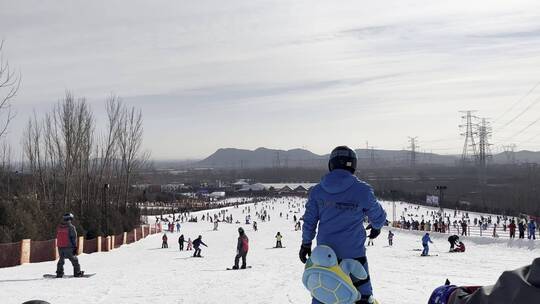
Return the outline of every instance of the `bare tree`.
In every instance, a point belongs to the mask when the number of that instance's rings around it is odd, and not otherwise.
[[[20,87],[21,81],[20,74],[16,74],[11,68],[9,62],[3,56],[3,48],[4,42],[3,39],[0,43],[0,115],[1,119],[0,128],[0,137],[2,137],[6,132],[9,125],[11,121],[14,117],[11,107],[11,101],[16,95]]]

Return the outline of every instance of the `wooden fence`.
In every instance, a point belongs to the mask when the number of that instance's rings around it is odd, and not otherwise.
[[[58,250],[56,246],[56,239],[41,241],[34,241],[27,239],[14,243],[6,243],[0,244],[0,268],[9,267],[20,265],[27,263],[36,263],[40,262],[53,261],[58,259]],[[162,229],[160,224],[154,226],[144,225],[136,228],[131,231],[116,235],[103,237],[99,236],[94,239],[85,240],[82,236],[78,238],[78,255],[83,253],[90,254],[96,252],[107,252],[126,244],[135,242],[151,234],[161,233]]]

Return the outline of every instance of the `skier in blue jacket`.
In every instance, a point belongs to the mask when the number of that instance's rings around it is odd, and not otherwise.
[[[532,239],[531,238],[534,240],[536,239],[535,234],[536,229],[536,225],[533,219],[530,219],[530,222],[528,224],[528,239]]]
[[[311,255],[312,240],[317,236],[317,245],[325,245],[331,247],[335,252],[338,259],[354,259],[360,262],[369,274],[365,248],[366,232],[363,224],[366,214],[370,223],[370,239],[376,238],[380,234],[380,230],[386,222],[386,214],[382,207],[375,197],[373,190],[370,185],[360,180],[353,175],[356,169],[357,160],[355,152],[346,146],[339,146],[332,151],[329,162],[329,173],[324,176],[319,184],[311,190],[306,206],[303,225],[302,244],[299,254],[301,262],[306,263],[307,257]],[[363,297],[357,303],[374,303],[372,287],[369,276],[363,280],[352,277],[353,282]],[[314,299],[311,303],[321,303]]]
[[[429,233],[426,233],[422,238],[422,245],[424,249],[421,255],[424,256],[428,256],[429,254],[429,244],[427,243],[433,243],[430,237]]]

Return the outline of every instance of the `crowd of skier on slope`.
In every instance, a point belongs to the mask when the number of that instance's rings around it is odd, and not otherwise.
[[[299,258],[302,263],[306,264],[303,279],[304,286],[308,289],[312,297],[312,303],[337,303],[368,303],[378,303],[374,298],[366,253],[365,243],[367,239],[372,240],[378,237],[383,226],[388,224],[385,211],[375,197],[371,187],[354,176],[357,160],[355,152],[347,147],[341,146],[332,151],[328,166],[330,171],[310,192],[302,219],[302,241],[299,252]],[[449,283],[435,289],[428,304],[446,304],[525,303],[522,299],[540,299],[540,257],[527,267],[503,274],[500,280],[506,283],[483,287],[458,287]],[[72,262],[75,276],[83,275],[76,256],[76,231],[72,223],[73,214],[65,214],[57,234],[60,258],[57,268],[57,276],[62,277],[65,258]],[[240,227],[233,269],[247,268],[246,260],[249,249],[249,240],[243,228]],[[179,240],[179,248],[183,251],[183,243],[187,241],[189,250],[193,245],[194,257],[201,257],[201,246],[207,246],[200,235],[191,242],[180,235]],[[451,252],[465,252],[465,247],[457,235],[451,235],[448,239]],[[434,243],[427,231],[421,240],[423,248],[422,256],[429,256],[429,244]],[[262,221],[270,220],[270,215],[264,210],[255,214]],[[176,225],[169,223],[169,231],[181,230],[181,224],[173,218]],[[220,210],[224,221],[233,223],[232,215],[225,215],[228,210]],[[211,217],[208,213],[200,218],[212,221],[218,220],[219,215]],[[250,211],[248,207],[242,211],[248,214],[245,218],[246,224],[251,222]],[[394,234],[390,229],[388,236],[389,247],[393,245]],[[276,247],[281,247],[282,235],[278,232],[276,236]],[[168,248],[168,237],[164,233],[162,247]],[[326,284],[330,286],[344,286],[338,289],[320,288]],[[503,296],[499,295],[507,289],[514,286],[513,292],[508,292]],[[317,246],[312,250],[312,241],[317,238]],[[253,231],[257,230],[257,223],[253,220]],[[196,217],[190,217],[188,221],[197,221]],[[537,227],[531,226],[528,231],[534,231]],[[184,219],[189,215],[181,215],[180,221]],[[364,220],[370,223],[364,228]],[[316,278],[316,285],[312,279]],[[297,223],[295,214],[295,227]]]

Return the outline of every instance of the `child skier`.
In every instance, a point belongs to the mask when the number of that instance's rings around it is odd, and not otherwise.
[[[165,232],[162,237],[162,248],[168,248],[168,238]]]
[[[465,246],[463,242],[459,242],[456,247],[457,248],[455,248],[450,252],[465,252]]]
[[[201,257],[201,251],[200,246],[203,245],[206,247],[208,247],[202,240],[202,236],[200,235],[199,234],[198,238],[193,241],[193,246],[195,250],[194,253],[193,257]]]
[[[390,230],[389,229],[388,238],[389,246],[393,246],[393,239],[394,235],[392,231]]]
[[[277,231],[276,237],[275,235],[276,241],[276,247],[274,248],[283,248],[282,245],[282,236],[279,231],[278,233]]]
[[[380,230],[386,221],[386,214],[382,207],[375,197],[371,186],[357,179],[354,175],[356,168],[357,160],[356,153],[345,145],[333,149],[328,163],[329,173],[324,176],[319,184],[312,188],[307,202],[303,220],[302,244],[299,253],[299,257],[302,263],[307,263],[307,257],[311,255],[312,240],[317,236],[317,246],[324,245],[330,247],[335,253],[337,260],[353,259],[361,263],[368,275],[369,273],[365,247],[366,231],[363,225],[363,219],[367,215],[372,228],[368,237],[373,240],[380,234]],[[361,294],[361,298],[357,303],[361,304],[374,303],[373,292],[369,276],[362,278],[351,276],[352,282]],[[317,300],[313,299],[311,303],[321,303]]]
[[[433,243],[430,237],[429,233],[427,233],[423,236],[422,240],[422,244],[423,248],[424,248],[422,253],[421,256],[428,256],[429,254],[429,244],[427,243]]]
[[[188,238],[186,251],[190,251],[194,249],[193,248],[192,246],[193,244],[190,238]]]
[[[241,269],[246,269],[246,259],[249,248],[249,240],[242,227],[241,226],[238,230],[239,235],[237,245],[237,253],[235,257],[234,267],[233,265],[232,269],[239,269],[239,263],[240,257],[242,260],[242,264]]]

